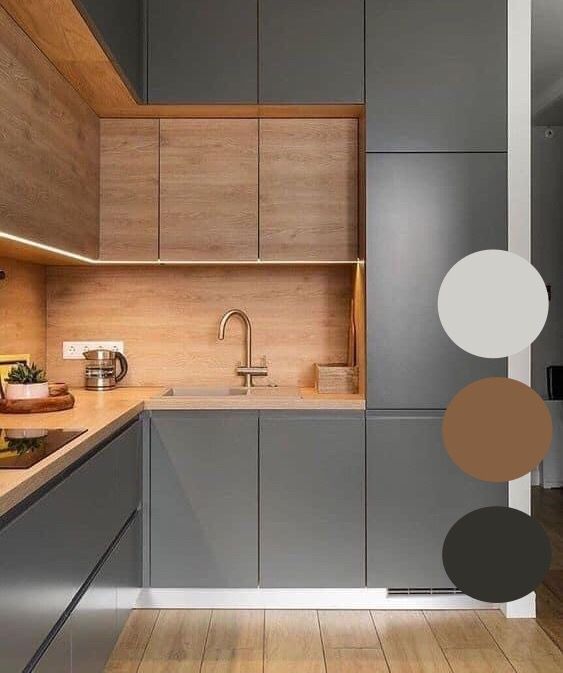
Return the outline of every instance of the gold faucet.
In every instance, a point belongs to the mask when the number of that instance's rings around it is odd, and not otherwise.
[[[252,328],[250,320],[248,316],[243,310],[237,309],[231,309],[224,314],[220,321],[218,335],[218,340],[224,340],[226,326],[231,317],[238,316],[244,323],[246,330],[245,338],[246,348],[246,362],[244,366],[238,366],[235,371],[239,375],[244,376],[244,387],[249,388],[254,386],[253,376],[268,376],[268,370],[265,362],[260,366],[252,367]]]

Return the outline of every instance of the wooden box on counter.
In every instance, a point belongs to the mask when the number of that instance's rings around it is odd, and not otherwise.
[[[358,392],[358,367],[338,364],[333,364],[323,365],[315,364],[315,385],[317,393],[339,393],[354,394]]]

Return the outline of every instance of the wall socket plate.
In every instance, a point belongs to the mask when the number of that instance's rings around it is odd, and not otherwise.
[[[83,360],[83,353],[89,350],[103,349],[124,352],[124,341],[64,341],[62,351],[63,359],[67,360],[71,360],[75,359],[79,360]]]

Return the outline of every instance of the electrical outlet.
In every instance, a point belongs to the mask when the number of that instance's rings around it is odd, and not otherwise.
[[[67,360],[72,359],[83,359],[83,353],[90,350],[103,349],[124,352],[124,341],[64,341],[62,351],[63,355],[63,359]]]

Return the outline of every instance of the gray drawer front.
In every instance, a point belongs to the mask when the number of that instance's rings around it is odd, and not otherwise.
[[[258,413],[220,411],[204,412],[154,413],[151,429],[151,587],[257,587],[258,580]]]
[[[496,505],[507,506],[508,492],[507,484],[492,484],[479,481],[464,474],[450,459],[442,445],[441,433],[442,415],[435,412],[406,412],[402,415],[381,415],[367,413],[367,496],[368,586],[382,588],[448,588],[452,585],[444,570],[442,562],[442,548],[445,537],[453,524],[464,515],[477,508]]]
[[[295,413],[274,412],[260,414],[260,468],[261,472],[260,505],[260,586],[265,587],[360,587],[365,585],[365,422],[363,413]]]

